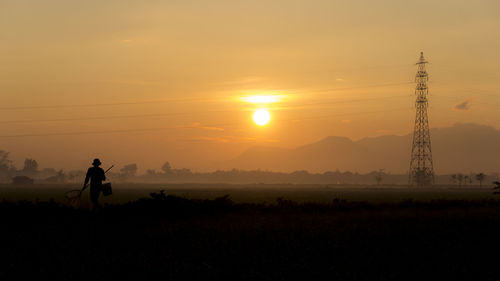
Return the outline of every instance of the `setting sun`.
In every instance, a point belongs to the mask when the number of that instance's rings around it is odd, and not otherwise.
[[[268,124],[271,119],[271,115],[268,110],[264,109],[259,109],[255,111],[253,115],[253,119],[256,124],[260,126],[264,126]]]

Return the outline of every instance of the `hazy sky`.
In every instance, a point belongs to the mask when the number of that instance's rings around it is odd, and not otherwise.
[[[159,168],[166,159],[174,165],[206,170],[217,167],[217,162],[232,158],[251,146],[260,145],[292,147],[313,142],[330,135],[346,136],[354,139],[387,134],[406,134],[412,130],[414,115],[413,101],[415,65],[421,50],[429,61],[430,87],[430,122],[432,127],[446,127],[458,122],[472,122],[500,127],[500,54],[500,2],[447,0],[419,1],[386,0],[382,1],[289,0],[277,1],[174,1],[0,0],[0,149],[9,151],[19,167],[25,157],[34,157],[43,166],[85,168],[94,157],[101,157],[105,165],[135,162],[142,168]],[[253,124],[251,113],[260,106],[240,101],[244,95],[282,95],[281,101],[266,105],[272,116],[270,124],[262,127]]]

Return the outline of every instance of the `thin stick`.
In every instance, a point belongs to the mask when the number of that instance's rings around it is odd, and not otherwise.
[[[105,174],[115,166],[113,165],[104,172]]]

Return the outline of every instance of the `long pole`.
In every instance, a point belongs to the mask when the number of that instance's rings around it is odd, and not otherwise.
[[[115,166],[113,165],[104,172],[105,174]]]

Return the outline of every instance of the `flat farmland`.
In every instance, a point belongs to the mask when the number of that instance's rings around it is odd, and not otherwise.
[[[107,206],[97,211],[82,208],[76,209],[64,206],[64,193],[80,186],[63,185],[1,186],[0,217],[2,223],[1,240],[6,241],[0,253],[0,280],[235,280],[499,280],[498,260],[494,258],[500,250],[497,240],[500,233],[500,202],[490,189],[439,187],[417,189],[398,186],[251,185],[163,184],[115,184],[113,195],[102,199]],[[83,195],[83,207],[88,206],[88,192]]]
[[[426,188],[410,188],[406,186],[380,186],[358,185],[333,185],[259,184],[247,184],[243,185],[229,184],[143,184],[119,183],[113,185],[113,195],[105,197],[101,196],[100,200],[104,204],[121,204],[143,198],[150,197],[150,193],[157,192],[164,190],[165,194],[191,199],[213,199],[226,195],[233,201],[237,203],[274,203],[278,197],[300,203],[329,203],[336,199],[359,202],[380,203],[395,203],[410,200],[418,201],[445,200],[500,200],[500,196],[494,195],[492,187],[482,188],[475,186],[464,187],[448,186],[437,186]],[[60,184],[54,185],[37,184],[28,186],[0,185],[0,200],[11,201],[48,201],[52,199],[59,203],[67,202],[64,196],[67,191],[81,188],[81,185],[73,184]],[[82,194],[82,204],[89,204],[89,189]]]

